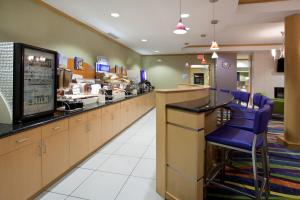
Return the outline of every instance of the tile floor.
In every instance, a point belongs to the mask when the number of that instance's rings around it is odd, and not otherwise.
[[[163,200],[155,191],[156,156],[155,129],[155,110],[153,110],[140,119],[107,144],[64,177],[35,199],[37,200],[124,200]]]

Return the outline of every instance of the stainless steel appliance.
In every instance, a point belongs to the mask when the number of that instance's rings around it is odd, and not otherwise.
[[[5,42],[0,44],[0,99],[0,109],[5,110],[5,116],[0,116],[0,123],[8,123],[8,124],[26,121],[39,117],[53,114],[56,109],[56,70],[58,66],[57,57],[57,52],[25,44],[19,43]]]

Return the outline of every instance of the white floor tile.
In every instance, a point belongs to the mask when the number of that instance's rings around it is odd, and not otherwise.
[[[140,178],[134,177],[130,177],[121,191],[116,200],[163,200],[156,191],[155,181],[153,180]]]
[[[49,189],[52,192],[68,195],[72,193],[87,177],[91,175],[93,171],[85,169],[77,168],[77,169],[71,172],[66,176],[59,181]]]
[[[156,147],[154,146],[149,146],[149,147],[146,152],[143,156],[143,158],[156,159]]]
[[[89,199],[92,200],[114,200],[127,179],[127,176],[115,174],[101,172],[97,171],[90,176],[73,194],[72,192],[72,196]]]
[[[150,145],[154,137],[155,136],[141,135],[139,135],[134,136],[127,141],[126,143],[129,143],[135,145],[135,144],[142,145],[148,145],[146,146]]]
[[[138,162],[139,160],[138,158],[123,156],[115,155],[111,155],[111,157],[102,164],[100,168],[99,166],[99,170],[109,172],[122,174],[126,175],[130,175],[133,170]]]
[[[100,167],[101,163],[102,165],[104,161],[108,159],[110,155],[99,152],[98,152],[93,155],[93,156],[89,158],[80,165],[80,168],[95,170],[99,167]]]
[[[74,197],[69,196],[66,200],[89,200],[87,199],[86,199]]]
[[[135,169],[132,174],[132,176],[136,176],[139,177],[155,179],[156,177],[156,160],[150,159],[141,159],[141,160]]]
[[[37,200],[64,200],[68,197],[65,195],[63,195],[50,192],[45,192],[43,193],[39,196],[36,198],[34,199]]]
[[[142,156],[145,152],[147,150],[148,146],[144,145],[133,144],[135,145],[128,143],[126,143],[122,145],[118,150],[114,152],[114,154],[121,155],[137,157],[142,157]]]
[[[121,145],[122,147],[122,144],[118,143],[109,143],[107,144],[100,149],[99,152],[107,154],[111,154],[117,150]]]

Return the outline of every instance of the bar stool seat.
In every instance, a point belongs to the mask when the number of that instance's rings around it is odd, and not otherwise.
[[[227,146],[239,148],[251,151],[253,144],[254,136],[253,132],[248,131],[232,127],[226,126],[226,125],[221,127],[212,133],[207,135],[205,138],[207,142],[214,143],[222,144]],[[263,144],[263,140],[262,136],[257,138],[256,148],[261,148]]]
[[[253,131],[254,127],[254,120],[245,119],[241,118],[234,118],[225,123],[228,126],[241,129],[249,131]],[[255,113],[254,116],[255,118]]]

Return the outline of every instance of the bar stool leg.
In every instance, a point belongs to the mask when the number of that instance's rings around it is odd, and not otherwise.
[[[262,165],[264,176],[265,182],[266,180],[265,187],[263,188],[265,192],[265,199],[268,200],[269,198],[269,178],[267,164],[267,155],[265,147],[263,147],[261,151],[262,151],[261,158],[262,156]]]
[[[268,148],[267,135],[267,131],[264,135],[264,142],[263,146],[265,162],[266,178],[267,179],[266,184],[266,198],[267,200],[270,194],[270,166],[269,161]]]
[[[208,145],[206,141],[205,142],[204,157],[204,173],[203,180],[204,178],[203,193],[203,199],[206,199],[207,197],[207,172],[208,174],[207,170],[208,166],[207,168],[207,151]]]
[[[255,191],[255,195],[256,199],[259,199],[260,198],[259,195],[260,192],[259,191],[258,179],[257,172],[257,165],[256,156],[256,152],[255,145],[252,151],[252,156],[253,172],[253,179]]]

